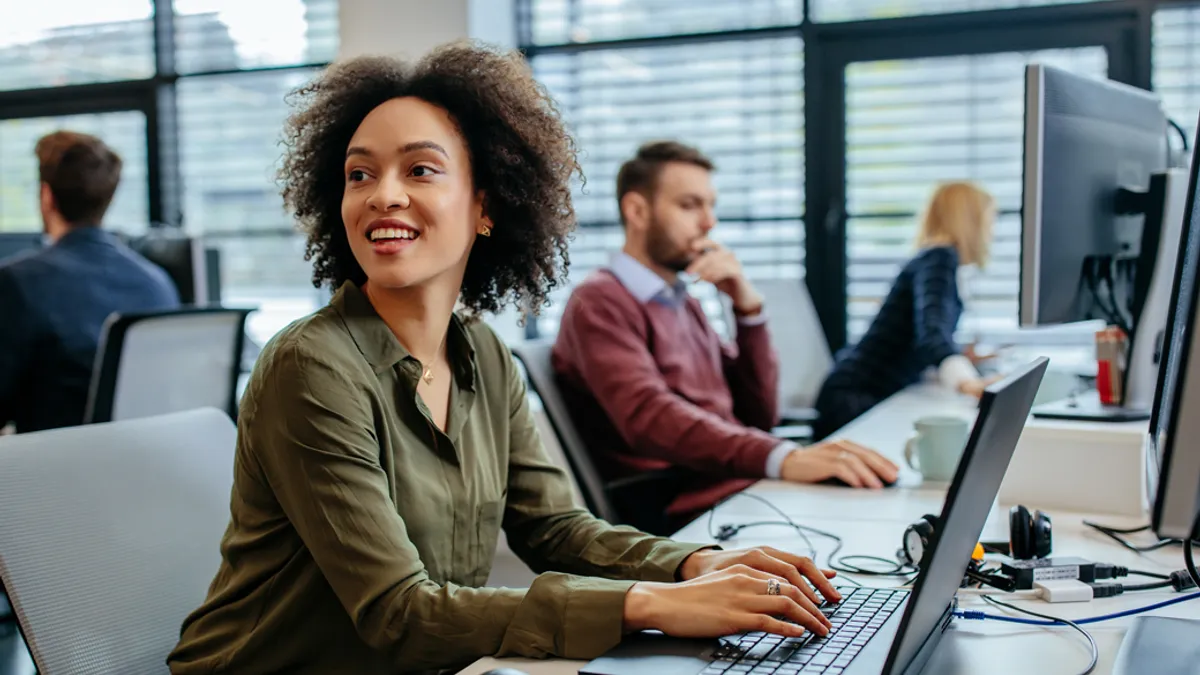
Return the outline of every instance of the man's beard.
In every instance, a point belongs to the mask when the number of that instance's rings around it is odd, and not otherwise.
[[[694,258],[689,252],[681,250],[672,242],[664,227],[661,227],[658,221],[652,218],[647,233],[647,253],[651,260],[658,265],[676,272],[683,272],[689,267]]]

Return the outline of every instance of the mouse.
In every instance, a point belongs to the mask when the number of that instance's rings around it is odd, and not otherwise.
[[[525,672],[510,668],[504,667],[490,670],[481,675],[528,675]]]
[[[848,483],[837,477],[832,477],[819,482],[819,484],[841,487],[850,487]],[[884,488],[893,487],[897,481],[887,481],[881,478],[880,479],[883,484]]]

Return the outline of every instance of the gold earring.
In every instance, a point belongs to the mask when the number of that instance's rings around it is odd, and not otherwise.
[[[480,236],[489,237],[491,236],[491,228],[486,226],[480,226],[477,232]]]

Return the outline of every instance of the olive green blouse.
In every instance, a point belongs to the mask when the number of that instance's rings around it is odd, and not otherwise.
[[[326,307],[282,331],[264,350],[247,387],[240,410],[230,523],[221,545],[222,561],[204,604],[184,621],[180,642],[167,660],[173,673],[403,673],[461,666],[485,655],[595,657],[621,638],[624,596],[633,580],[672,582],[682,561],[700,545],[683,545],[599,520],[574,505],[567,475],[548,459],[539,440],[522,379],[507,348],[485,324],[452,319],[447,344],[454,376],[446,434],[437,428],[415,390],[422,367],[402,346],[357,286],[346,284]],[[485,588],[501,526],[515,552],[539,574],[529,589]]]

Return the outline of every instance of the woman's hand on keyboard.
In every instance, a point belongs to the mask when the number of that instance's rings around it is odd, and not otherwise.
[[[709,638],[748,632],[762,631],[796,638],[808,630],[822,636],[827,635],[831,624],[809,597],[785,578],[743,565],[737,564],[680,583],[670,584],[643,582],[635,584],[626,595],[624,609],[624,627],[629,632],[651,629],[679,637]],[[780,593],[774,596],[768,592],[777,583]]]
[[[813,589],[814,585],[824,598],[836,602],[840,600],[840,596],[829,580],[837,575],[835,571],[821,570],[810,558],[793,554],[770,547],[763,547],[731,550],[703,549],[695,552],[686,558],[679,568],[679,577],[685,581],[716,571],[734,566],[741,565],[779,577],[801,590],[815,606],[823,601]]]

